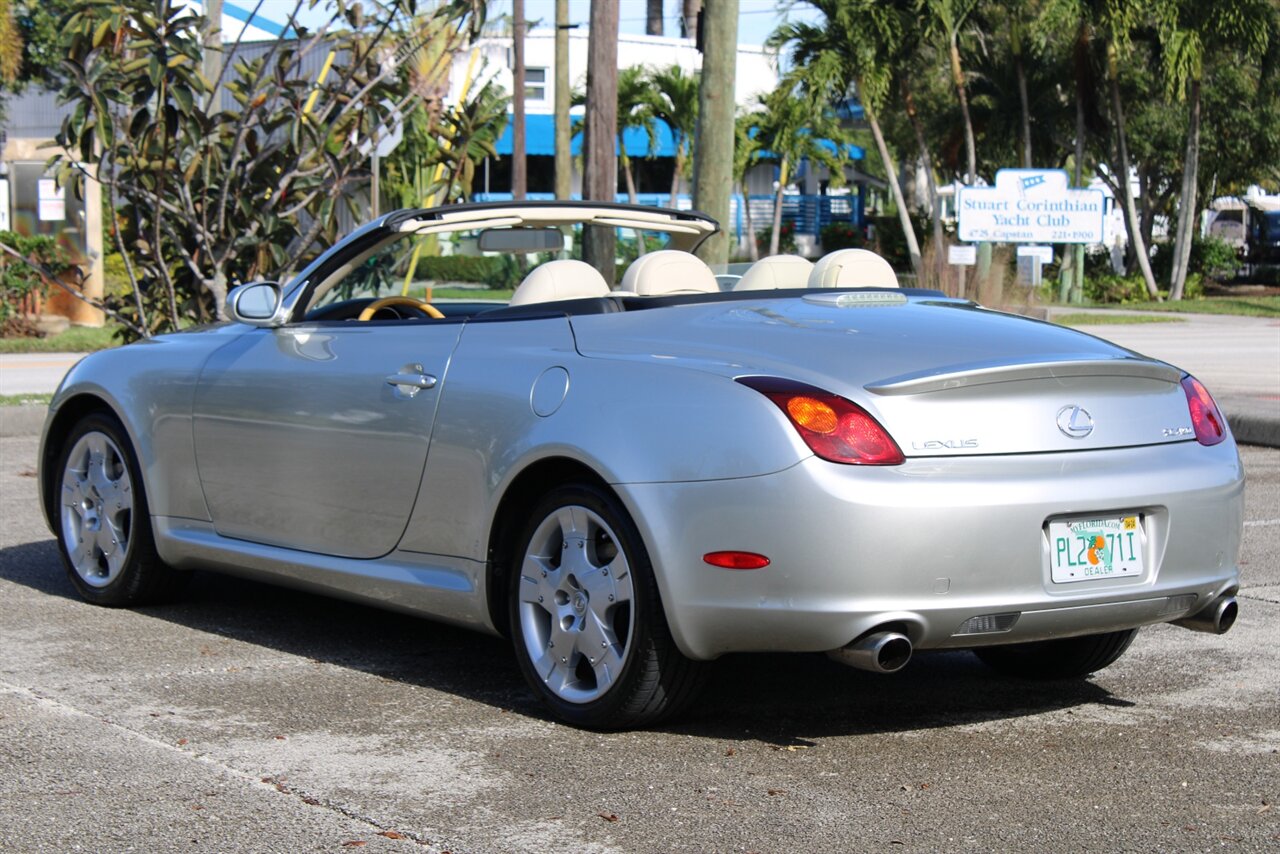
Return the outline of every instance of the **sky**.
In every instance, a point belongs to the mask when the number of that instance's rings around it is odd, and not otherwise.
[[[777,25],[787,18],[813,19],[817,13],[803,2],[784,2],[790,9],[780,13],[778,0],[739,0],[739,44],[762,44]],[[645,32],[646,0],[619,0],[620,32],[640,34]],[[525,16],[531,21],[550,26],[554,21],[555,0],[525,0]],[[282,23],[296,6],[296,0],[263,0],[259,12],[270,21]],[[679,36],[678,14],[682,5],[680,0],[664,0],[666,14],[664,35]],[[587,25],[590,13],[590,0],[570,0],[570,22]],[[317,10],[304,10],[298,19],[305,26],[314,27],[327,19],[322,2]],[[512,0],[489,0],[490,21],[511,13]],[[223,0],[247,11],[257,6],[257,0]]]

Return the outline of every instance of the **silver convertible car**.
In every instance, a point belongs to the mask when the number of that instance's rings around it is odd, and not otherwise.
[[[967,649],[1005,675],[1078,679],[1117,660],[1143,625],[1167,622],[1220,634],[1235,620],[1244,474],[1229,428],[1206,388],[1182,370],[1066,328],[997,312],[931,291],[902,289],[885,261],[861,249],[835,252],[814,263],[791,255],[762,259],[738,277],[718,277],[691,252],[718,226],[703,214],[622,205],[569,202],[467,205],[391,213],[353,233],[286,284],[248,283],[231,292],[232,321],[90,355],[70,371],[51,404],[39,460],[43,506],[75,587],[88,602],[120,607],[172,595],[191,569],[240,574],[510,636],[525,678],[558,719],[595,729],[643,726],[676,713],[694,697],[705,662],[735,651],[825,652],[855,667],[890,673],[919,650]],[[426,258],[467,255],[519,282],[509,302],[436,300]],[[618,290],[573,254],[594,235],[614,236],[625,270]]]

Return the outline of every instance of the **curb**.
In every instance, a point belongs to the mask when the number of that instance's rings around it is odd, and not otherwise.
[[[1270,418],[1244,413],[1233,415],[1224,413],[1237,443],[1274,448],[1280,448],[1280,422]]]
[[[39,436],[42,430],[47,412],[47,406],[40,404],[23,404],[8,406],[0,406],[0,437]]]
[[[1280,449],[1280,419],[1255,413],[1239,413],[1223,412],[1237,443]],[[24,404],[13,406],[0,406],[0,437],[39,436],[42,431],[48,407],[41,405]]]

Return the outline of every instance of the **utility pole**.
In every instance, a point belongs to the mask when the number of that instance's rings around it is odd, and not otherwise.
[[[556,0],[555,15],[556,28],[554,53],[555,69],[554,93],[555,137],[555,193],[557,199],[566,200],[571,197],[571,161],[570,106],[571,98],[569,68],[569,0]]]
[[[527,176],[525,104],[526,79],[524,53],[524,37],[526,25],[524,10],[524,0],[513,0],[513,121],[512,188],[513,198],[517,200],[525,199],[527,192]]]
[[[706,0],[703,15],[703,38],[705,46],[699,92],[699,110],[694,141],[693,206],[725,225],[730,221],[730,201],[733,183],[732,165],[734,158],[736,101],[735,90],[738,14],[739,0]],[[721,231],[704,241],[697,252],[707,264],[728,264],[729,240],[726,228]]]
[[[617,173],[616,139],[617,133],[617,40],[619,20],[619,0],[595,0],[591,7],[584,137],[584,166],[583,199],[612,202],[616,201]],[[590,227],[584,228],[583,259],[600,271],[606,282],[611,284],[616,280],[615,257],[616,239],[613,227]]]
[[[202,34],[202,61],[201,72],[211,86],[215,84],[222,71],[224,59],[222,50],[221,27],[223,0],[205,0],[203,5],[206,21]],[[206,112],[210,114],[217,112],[219,106],[217,93],[215,89],[207,94]]]

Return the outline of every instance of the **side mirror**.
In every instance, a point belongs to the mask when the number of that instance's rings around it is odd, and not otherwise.
[[[276,317],[281,307],[282,295],[280,286],[273,282],[253,282],[237,286],[228,297],[228,309],[231,316],[236,321],[260,327],[271,327],[283,325]]]

